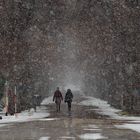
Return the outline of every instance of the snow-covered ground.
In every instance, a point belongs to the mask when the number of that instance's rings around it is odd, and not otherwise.
[[[53,96],[49,96],[51,97],[46,98],[42,101],[41,105],[46,105],[54,103],[53,102]]]
[[[131,129],[135,131],[140,133],[140,124],[132,124],[134,123],[130,124],[126,123],[127,124],[119,125],[115,125],[117,128],[122,129]]]
[[[38,140],[49,140],[51,138],[47,136],[48,137],[42,137]]]
[[[108,138],[103,136],[99,133],[86,133],[79,136],[80,140],[81,139],[93,140],[104,139],[108,139]]]
[[[79,103],[79,105],[92,106],[99,107],[95,109],[92,110],[94,110],[98,113],[104,115],[106,115],[113,119],[126,120],[140,121],[140,117],[132,117],[119,115],[119,112],[122,110],[116,109],[110,106],[107,102],[108,101],[104,101],[100,99],[98,99],[93,97],[85,96],[85,100]]]
[[[48,120],[44,117],[48,117],[49,115],[49,114],[46,109],[46,106],[45,109],[42,105],[42,107],[37,107],[37,111],[35,113],[34,109],[32,109],[29,111],[27,110],[20,113],[17,113],[16,116],[12,116],[8,115],[10,116],[5,116],[3,112],[0,113],[4,115],[0,115],[2,116],[2,120],[0,120],[0,127],[1,127],[12,124],[12,123],[21,122],[25,122],[37,120],[43,121],[46,120],[44,121]],[[43,104],[41,105],[46,104],[44,105],[52,103],[52,97],[49,97],[45,99],[42,103]],[[57,118],[51,118],[53,119],[48,119],[49,120],[53,120]]]
[[[0,119],[0,127],[2,127],[6,125],[9,125],[9,123],[12,124],[10,123],[21,122],[26,122],[35,120],[47,117],[49,116],[49,113],[44,111],[43,108],[37,108],[37,110],[35,113],[34,109],[32,109],[29,111],[24,111],[20,113],[16,114],[16,116],[4,116],[3,114],[2,119],[1,121]]]
[[[78,104],[80,105],[91,106],[95,106],[99,108],[97,109],[92,109],[96,112],[100,114],[109,116],[110,118],[118,120],[123,120],[128,122],[122,125],[117,125],[114,127],[125,129],[131,129],[140,133],[140,117],[131,116],[121,115],[119,113],[121,110],[116,109],[110,106],[107,102],[100,99],[95,98],[93,97],[89,97],[85,96],[84,98],[86,99]]]

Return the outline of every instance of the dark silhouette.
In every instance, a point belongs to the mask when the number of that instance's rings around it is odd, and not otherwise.
[[[68,89],[65,96],[65,102],[67,102],[68,107],[68,111],[71,111],[71,105],[73,97],[73,95],[70,89]]]
[[[53,102],[54,100],[56,104],[56,108],[57,112],[60,111],[60,106],[61,102],[63,99],[62,93],[60,91],[58,86],[57,89],[54,94],[53,98]]]

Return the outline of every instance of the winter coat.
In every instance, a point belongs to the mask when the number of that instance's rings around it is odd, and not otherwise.
[[[55,103],[61,103],[61,99],[62,101],[63,99],[62,93],[58,90],[56,90],[53,97],[53,101],[55,101]]]
[[[65,102],[72,102],[73,96],[72,91],[71,93],[70,91],[66,93],[65,98]]]

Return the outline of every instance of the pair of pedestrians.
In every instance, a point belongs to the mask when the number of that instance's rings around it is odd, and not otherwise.
[[[58,86],[57,89],[54,94],[53,98],[53,102],[54,100],[56,104],[56,109],[58,113],[60,110],[61,101],[63,101],[63,97],[61,92],[60,91]],[[73,97],[73,95],[70,89],[68,89],[65,95],[65,97],[64,102],[67,103],[68,107],[68,111],[71,111],[71,105]]]

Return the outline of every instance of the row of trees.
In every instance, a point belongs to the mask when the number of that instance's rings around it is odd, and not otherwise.
[[[27,98],[31,98],[31,96],[35,94],[46,95],[51,94],[53,89],[58,85],[65,86],[67,82],[72,82],[75,84],[82,86],[82,88],[87,94],[109,100],[111,104],[121,108],[121,101],[122,95],[131,95],[139,92],[140,75],[139,72],[140,69],[139,64],[140,57],[139,42],[140,11],[139,4],[128,0],[109,1],[93,0],[85,0],[60,1],[54,0],[50,1],[30,0],[9,0],[0,2],[0,47],[1,51],[0,54],[0,70],[2,74],[10,82],[13,88],[16,84],[19,88],[20,95],[24,105]]]
[[[84,12],[82,11],[81,15],[79,16],[81,20],[77,26],[77,28],[84,46],[83,47],[83,51],[85,54],[81,56],[86,66],[85,73],[85,86],[86,90],[88,89],[88,93],[92,93],[96,96],[107,100],[113,105],[117,107],[122,107],[122,102],[124,95],[129,97],[128,102],[130,97],[134,95],[137,99],[140,94],[140,75],[139,70],[140,72],[139,62],[140,58],[139,51],[140,53],[139,45],[140,43],[139,38],[140,14],[140,9],[138,5],[133,5],[133,2],[119,1],[114,2],[108,1],[92,1],[87,5],[85,5]],[[85,23],[84,13],[88,20]],[[131,104],[128,108],[125,109],[130,109]]]

